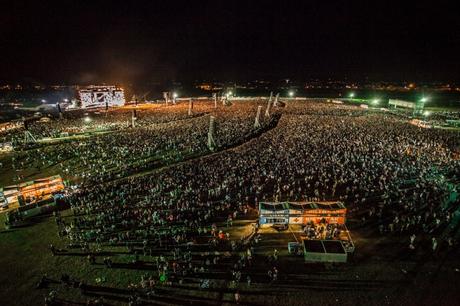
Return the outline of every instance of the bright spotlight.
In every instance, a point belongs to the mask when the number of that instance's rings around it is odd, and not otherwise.
[[[373,105],[377,105],[379,103],[379,99],[373,99],[372,102]]]
[[[290,97],[293,97],[294,95],[294,91],[290,90],[292,91],[288,91],[290,92],[288,93]]]
[[[351,92],[349,95],[350,98],[354,98],[355,94],[356,93]]]
[[[427,97],[423,97],[420,101],[424,103],[428,101],[428,98]]]
[[[66,98],[62,101],[66,102],[70,101]]]
[[[173,98],[177,98],[178,96],[178,94],[177,93],[173,93]]]
[[[88,123],[91,122],[91,118],[87,116],[88,117],[84,117],[84,122]]]
[[[228,94],[230,96],[234,93],[231,91],[229,91]]]
[[[46,103],[46,100],[44,99],[41,100],[42,103]]]
[[[424,111],[423,115],[426,117],[427,117],[432,113],[429,111]]]

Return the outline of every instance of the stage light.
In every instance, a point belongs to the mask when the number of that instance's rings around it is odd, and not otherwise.
[[[290,97],[293,97],[294,95],[294,91],[290,90],[292,91],[288,91],[290,92],[288,93]]]
[[[173,94],[173,98],[177,98],[178,96],[178,94],[174,92]]]
[[[350,98],[353,99],[355,95],[355,93],[351,92],[349,95]]]

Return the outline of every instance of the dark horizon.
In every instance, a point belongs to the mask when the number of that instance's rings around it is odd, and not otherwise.
[[[373,4],[343,1],[339,3],[312,1],[308,3],[252,1],[248,3],[235,1],[225,2],[202,1],[193,3],[173,1],[154,3],[143,1],[128,3],[120,1],[93,1],[87,4],[76,1],[49,1],[44,4],[25,1],[16,1],[3,6],[0,15],[0,81],[46,84],[74,83],[78,84],[93,83],[142,84],[175,80],[186,82],[203,79],[244,81],[258,79],[278,80],[285,78],[304,80],[314,77],[357,80],[432,81],[460,81],[458,55],[460,51],[460,23],[454,8],[438,3],[385,3]]]

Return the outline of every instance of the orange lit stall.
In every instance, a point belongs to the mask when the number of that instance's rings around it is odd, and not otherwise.
[[[284,223],[293,224],[300,224],[304,225],[312,222],[315,224],[321,223],[336,224],[344,225],[346,221],[346,213],[347,211],[345,205],[341,202],[281,202],[271,203],[261,202],[259,205],[259,223],[262,225],[271,225],[275,224],[273,217],[275,213],[278,217],[282,215],[285,220]],[[268,206],[272,209],[267,209]]]
[[[61,177],[59,176],[54,176],[35,180],[19,184],[18,189],[20,194],[24,199],[26,204],[30,204],[34,203],[38,201],[45,200],[51,197],[55,193],[64,189],[64,185]]]
[[[324,221],[329,224],[345,224],[346,220],[346,213],[347,211],[343,203],[339,202],[317,202],[313,204],[316,206],[315,209],[309,210],[305,210],[303,215],[304,223],[305,224],[312,221],[316,224]]]
[[[15,206],[22,206],[32,204],[52,198],[54,193],[55,194],[65,189],[62,178],[58,175],[39,179],[18,184],[19,185],[8,186],[0,190],[3,196],[4,201],[3,205],[11,208]]]

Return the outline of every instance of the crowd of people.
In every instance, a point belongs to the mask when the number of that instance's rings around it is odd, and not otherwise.
[[[24,155],[13,162],[26,164],[34,161],[62,163],[64,172],[81,173],[83,177],[96,176],[113,167],[129,169],[136,162],[145,163],[154,156],[168,154],[190,154],[205,155],[138,176],[123,175],[117,180],[107,181],[101,174],[97,184],[83,183],[66,199],[75,215],[71,221],[58,221],[61,235],[72,245],[94,250],[124,246],[135,256],[132,264],[141,266],[138,255],[154,257],[156,275],[175,283],[190,275],[198,277],[202,288],[209,287],[212,271],[228,266],[235,284],[244,279],[251,285],[250,269],[257,239],[235,239],[227,231],[233,220],[245,215],[261,201],[298,201],[313,197],[323,200],[341,200],[347,205],[350,219],[357,219],[383,235],[402,234],[411,235],[410,247],[416,247],[421,236],[428,236],[432,247],[438,248],[442,239],[449,243],[454,243],[446,230],[457,208],[448,201],[449,193],[460,176],[460,161],[454,158],[454,149],[460,145],[460,132],[440,129],[425,129],[411,125],[406,120],[388,113],[349,106],[310,101],[291,101],[283,108],[273,108],[282,117],[275,127],[241,145],[224,150],[216,154],[209,154],[206,143],[209,121],[207,115],[169,123],[142,125],[135,129],[106,134],[81,142],[59,144],[57,149],[42,149],[33,156]],[[254,117],[259,101],[236,103],[218,110],[206,109],[217,117],[216,138],[221,146],[228,146],[254,130]],[[308,226],[305,234],[314,237],[339,235],[337,228]],[[279,273],[277,252],[269,262],[267,276],[276,282]],[[108,259],[103,262],[109,268],[122,264]],[[257,237],[256,228],[250,237]],[[270,121],[263,116],[264,125]]]
[[[137,118],[134,127],[123,126],[123,118],[129,113],[121,112],[116,116],[106,118],[103,113],[96,117],[99,124],[106,124],[107,132],[71,141],[62,140],[51,145],[44,145],[35,149],[25,150],[12,157],[11,162],[11,169],[35,169],[39,172],[52,167],[57,167],[57,171],[70,178],[88,182],[103,182],[110,178],[120,178],[144,170],[152,169],[168,164],[178,162],[191,157],[204,155],[209,150],[207,143],[210,115],[216,117],[216,123],[214,139],[218,148],[224,148],[238,142],[242,138],[252,133],[256,109],[256,105],[248,105],[235,111],[222,108],[216,110],[208,103],[195,103],[194,113],[189,115],[187,109],[180,105],[170,106],[167,113],[160,107],[161,112],[154,112],[150,110],[140,110],[136,111]],[[68,130],[85,122],[80,117],[43,123],[38,122],[30,126],[35,135],[44,135],[37,132],[40,127],[45,126],[48,133],[52,126],[56,134],[60,134],[64,127]],[[267,124],[268,120],[262,121],[263,126]],[[111,129],[114,125],[118,129]]]

